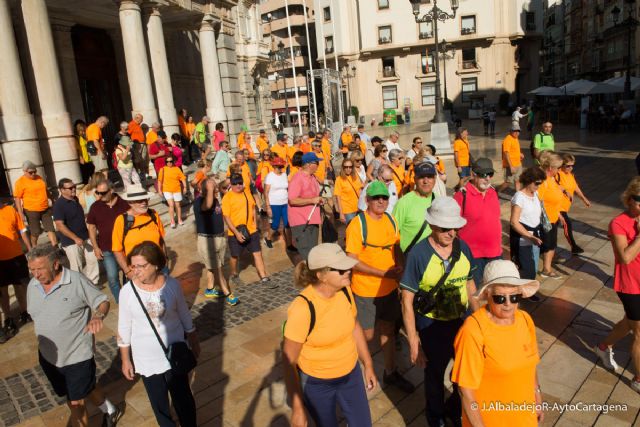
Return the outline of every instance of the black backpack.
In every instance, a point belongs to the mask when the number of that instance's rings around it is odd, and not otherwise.
[[[312,302],[308,298],[301,294],[298,294],[297,297],[303,298],[307,303],[309,308],[310,314],[310,320],[309,329],[307,334],[307,338],[315,327],[316,319],[316,313],[315,308]],[[351,306],[353,304],[352,300],[346,288],[341,288],[341,292],[345,295]],[[284,331],[286,323],[286,319],[284,323],[283,321],[282,333],[284,337]]]

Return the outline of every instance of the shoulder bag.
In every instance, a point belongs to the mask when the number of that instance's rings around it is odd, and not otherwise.
[[[419,289],[414,298],[413,305],[415,311],[421,315],[426,315],[434,309],[436,305],[436,300],[435,298],[437,293],[446,281],[449,275],[454,268],[461,255],[460,241],[456,238],[453,243],[451,260],[448,271],[445,271],[443,275],[439,280],[435,286],[428,291],[426,291]]]
[[[541,212],[540,223],[544,232],[547,233],[551,231],[553,227],[553,224],[551,223],[549,218],[546,212],[543,201],[536,195],[536,197],[539,201],[541,206]]]
[[[236,230],[245,238],[245,242],[248,242],[250,238],[251,234],[248,229],[249,215],[249,204],[248,199],[246,194],[243,189],[243,194],[246,200],[246,224],[243,224],[236,226]]]
[[[150,325],[171,367],[170,371],[169,371],[164,374],[168,381],[173,376],[185,376],[197,366],[197,361],[192,351],[186,342],[180,341],[170,344],[168,348],[162,340],[140,297],[134,284],[130,280],[129,284],[131,285],[135,295],[142,309],[145,314]]]

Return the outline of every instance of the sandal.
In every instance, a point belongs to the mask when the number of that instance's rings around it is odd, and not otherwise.
[[[556,279],[560,279],[562,276],[557,273],[553,271],[548,272],[542,271],[539,273],[541,277],[546,278]]]

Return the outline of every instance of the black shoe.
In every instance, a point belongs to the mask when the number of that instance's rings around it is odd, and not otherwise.
[[[278,288],[278,284],[274,282],[268,277],[264,277],[259,281],[268,289],[274,289]]]
[[[7,338],[11,338],[17,334],[18,330],[14,320],[11,318],[9,318],[5,320],[4,327],[4,331],[7,337]]]
[[[584,249],[578,246],[574,246],[573,248],[572,246],[571,253],[574,254],[580,254],[584,253]]]
[[[291,245],[290,245],[288,246],[287,246],[286,250],[288,251],[297,253],[298,251],[298,250],[295,246]]]
[[[33,320],[26,310],[25,312],[22,312],[19,317],[19,322],[23,325],[33,321]]]
[[[265,238],[264,240],[267,247],[269,248],[273,248],[272,241],[269,239]]]
[[[415,390],[415,386],[410,382],[400,375],[396,369],[390,374],[383,373],[383,380],[386,385],[393,385],[406,393],[410,394]]]
[[[103,414],[102,427],[113,427],[117,425],[117,423],[123,414],[122,409],[120,409],[118,405],[115,406],[116,410],[113,414],[106,414],[108,413]]]

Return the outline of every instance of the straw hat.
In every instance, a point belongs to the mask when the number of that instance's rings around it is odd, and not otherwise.
[[[513,262],[506,260],[495,260],[488,263],[485,268],[483,276],[483,282],[481,287],[476,293],[476,297],[482,301],[488,301],[488,289],[493,285],[503,285],[520,287],[524,298],[529,298],[538,291],[540,284],[537,280],[521,279],[519,272],[516,266]]]

